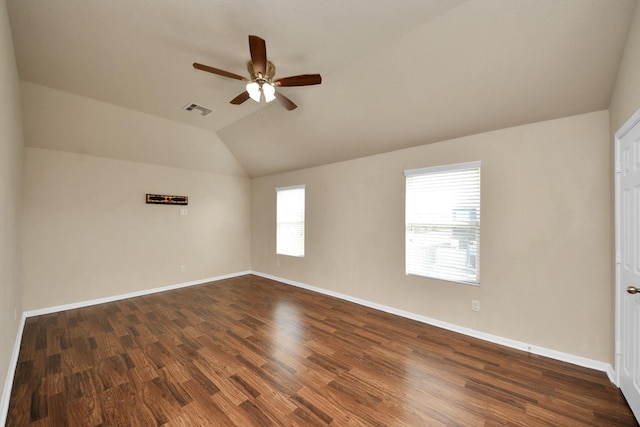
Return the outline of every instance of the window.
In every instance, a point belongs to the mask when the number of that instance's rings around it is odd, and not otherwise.
[[[479,284],[480,193],[480,162],[466,163],[405,171],[406,181],[406,274],[416,275],[464,283]]]
[[[305,214],[305,185],[285,187],[276,189],[277,195],[277,222],[276,253],[279,254],[300,257],[304,257]]]

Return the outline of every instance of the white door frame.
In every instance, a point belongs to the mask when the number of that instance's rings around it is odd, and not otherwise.
[[[621,303],[623,295],[621,290],[620,275],[620,264],[621,260],[620,255],[620,215],[621,215],[619,195],[620,185],[620,175],[621,169],[619,148],[621,139],[637,124],[640,122],[640,108],[625,122],[615,134],[614,139],[614,171],[615,187],[614,191],[615,203],[614,207],[615,229],[615,362],[615,373],[614,378],[616,386],[620,387],[621,339]]]

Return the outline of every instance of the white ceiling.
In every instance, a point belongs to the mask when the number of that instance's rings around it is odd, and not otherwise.
[[[607,109],[627,35],[635,0],[362,0],[295,1],[291,0],[7,0],[20,76],[23,80],[206,129],[216,133],[252,177],[339,161],[537,121]],[[250,100],[239,106],[227,103],[245,89],[242,82],[192,69],[191,63],[198,62],[246,76],[249,33],[266,39],[268,57],[277,67],[276,77],[310,73],[322,73],[323,84],[316,86],[279,89],[300,107],[289,112],[276,104],[257,104]],[[188,102],[196,102],[215,110],[205,117],[181,110]]]

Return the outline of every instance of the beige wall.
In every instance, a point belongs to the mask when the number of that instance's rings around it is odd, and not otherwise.
[[[608,113],[604,111],[497,131],[321,167],[252,179],[252,268],[256,271],[277,276],[503,337],[608,363],[612,363],[611,229],[611,190]],[[404,169],[482,160],[481,287],[476,287],[404,275]],[[306,257],[301,259],[275,255],[275,187],[306,183]],[[481,301],[481,313],[471,311],[471,299]]]
[[[250,270],[250,181],[223,145],[212,138],[207,142],[213,147],[199,158],[190,154],[190,144],[205,144],[210,134],[195,128],[92,100],[30,84],[23,84],[25,129],[25,172],[23,257],[24,261],[24,307],[29,310],[85,301]],[[179,215],[180,206],[146,205],[145,193],[184,195],[189,197],[186,216]],[[127,142],[135,138],[149,148],[149,164],[118,159],[119,155],[129,155]],[[89,154],[71,153],[63,150],[70,147],[83,147]],[[176,160],[169,157],[170,150],[176,150]],[[186,272],[180,273],[180,265],[185,265]]]
[[[5,2],[0,3],[0,372],[0,387],[4,387],[19,324],[14,315],[21,316],[22,310],[20,267],[20,238],[19,234],[21,209],[20,195],[22,190],[21,179],[23,162],[22,155],[22,129],[20,113],[20,101],[19,84]]]
[[[610,106],[611,132],[615,133],[640,107],[640,65],[640,0],[637,0],[629,34],[626,44],[624,55],[620,65],[619,71]]]

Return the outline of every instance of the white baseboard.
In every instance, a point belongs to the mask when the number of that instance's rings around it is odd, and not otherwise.
[[[0,401],[0,426],[5,426],[9,407],[10,397],[18,359],[22,336],[26,319],[25,315],[23,314],[20,320],[12,353],[4,386],[2,397]]]
[[[493,343],[538,355],[584,367],[605,372],[611,382],[617,385],[614,380],[616,377],[611,364],[574,355],[490,334],[413,313],[365,300],[325,289],[316,287],[279,277],[255,271],[251,274],[327,295],[396,315],[407,318]]]
[[[252,273],[249,271],[240,272],[208,278],[155,288],[107,297],[84,301],[34,310],[26,311],[24,317],[29,317],[54,313],[67,310],[86,307],[141,296],[187,287],[244,275]]]

